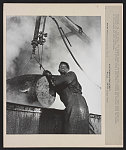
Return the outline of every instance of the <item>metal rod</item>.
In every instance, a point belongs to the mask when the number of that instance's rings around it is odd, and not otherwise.
[[[44,33],[46,20],[46,15],[44,18],[43,26],[42,33]]]
[[[33,40],[37,40],[38,39],[38,35],[40,26],[41,16],[37,16],[36,18],[36,22],[34,34]]]

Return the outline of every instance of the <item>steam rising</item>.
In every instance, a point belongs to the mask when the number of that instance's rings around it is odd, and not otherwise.
[[[45,30],[48,34],[44,48],[42,59],[43,65],[46,70],[50,70],[54,74],[59,74],[57,70],[58,70],[58,66],[61,61],[66,61],[70,64],[70,69],[75,72],[81,85],[83,89],[83,94],[88,104],[90,112],[95,113],[101,114],[101,91],[96,85],[101,86],[101,17],[94,17],[88,16],[90,17],[70,17],[74,22],[82,27],[84,32],[90,37],[92,41],[90,45],[85,44],[84,42],[75,35],[68,37],[72,45],[71,51],[72,51],[75,57],[84,70],[84,72],[81,71],[72,58],[65,46],[61,38],[57,28],[55,24],[51,19],[47,17],[46,27]],[[33,36],[35,25],[35,17],[13,16],[11,17],[7,17],[7,54],[6,58],[7,64],[7,78],[11,78],[18,75],[27,74],[31,74],[35,73],[42,74],[43,70],[40,70],[38,65],[34,59],[30,60],[32,49],[31,43]],[[60,102],[58,96],[52,107],[63,109],[64,107],[62,103]],[[69,32],[69,29],[65,27],[62,23],[59,22],[60,26],[64,29],[65,33]],[[41,47],[38,48],[41,49]]]

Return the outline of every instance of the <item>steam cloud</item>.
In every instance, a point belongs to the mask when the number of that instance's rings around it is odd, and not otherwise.
[[[72,46],[71,50],[81,66],[84,70],[83,73],[75,63],[66,48],[61,38],[57,28],[55,24],[51,19],[47,17],[47,20],[45,30],[48,34],[46,44],[45,42],[44,49],[42,59],[43,65],[45,69],[50,70],[54,74],[59,74],[57,70],[58,70],[58,66],[61,61],[66,61],[70,64],[70,69],[75,72],[81,85],[83,89],[83,96],[85,97],[89,107],[89,112],[101,114],[101,90],[95,84],[101,86],[101,17],[87,16],[79,17],[71,16],[71,18],[74,22],[82,27],[84,32],[90,37],[92,41],[90,45],[85,44],[84,42],[75,35],[68,37],[70,42],[71,42]],[[19,16],[10,16],[6,18],[7,24],[7,54],[6,58],[7,64],[7,78],[11,78],[18,75],[27,74],[42,74],[43,71],[39,69],[39,66],[34,59],[29,61],[32,51],[31,40],[32,42],[35,25],[35,17]],[[58,96],[52,107],[57,108],[63,109],[64,107],[60,101]],[[65,32],[69,32],[69,29],[65,27],[65,25],[59,22]]]

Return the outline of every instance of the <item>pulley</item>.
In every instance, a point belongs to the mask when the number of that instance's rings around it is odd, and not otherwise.
[[[36,48],[36,47],[40,45],[44,45],[44,44],[46,41],[45,37],[46,38],[47,37],[47,33],[44,33],[46,20],[46,15],[44,18],[43,26],[42,27],[42,31],[39,31],[40,29],[41,16],[37,16],[36,19],[35,27],[33,39],[31,42],[32,48],[32,54],[35,54]]]
[[[44,69],[42,65],[42,60],[43,46],[45,42],[46,42],[47,33],[44,32],[45,29],[46,17],[45,15],[43,24],[42,28],[42,31],[38,31],[40,30],[40,27],[41,17],[39,16],[36,17],[36,22],[35,27],[33,39],[31,42],[32,48],[32,59],[33,57],[40,66],[40,70],[42,67]],[[40,60],[37,60],[37,58],[35,56],[36,47],[38,47],[38,57],[39,55]],[[39,53],[39,45],[41,45],[42,47],[41,54],[41,58],[40,58]]]
[[[35,27],[33,39],[31,42],[32,47],[33,49],[32,50],[32,54],[35,54],[36,47],[38,46],[38,38],[39,30],[40,26],[41,16],[37,16],[36,19]]]

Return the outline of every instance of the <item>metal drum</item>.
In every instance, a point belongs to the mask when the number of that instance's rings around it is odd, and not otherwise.
[[[49,108],[53,103],[55,100],[56,94],[54,90],[55,89],[52,89],[48,82],[48,81],[45,76],[35,74],[31,74],[29,75],[23,75],[12,78],[7,80],[7,86],[6,90],[7,92],[6,94],[7,98],[7,102],[11,102],[21,104],[29,105],[33,106],[37,106],[45,108]]]

